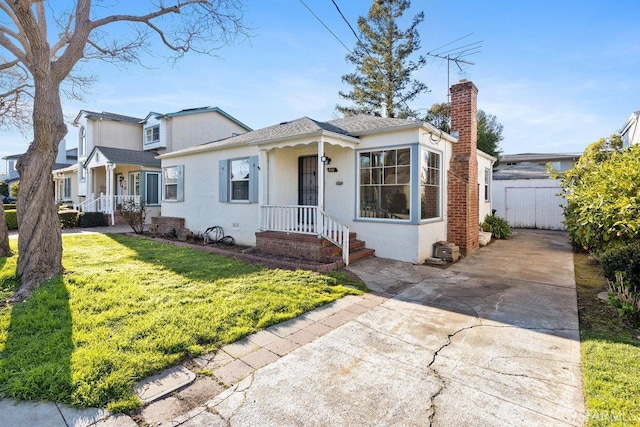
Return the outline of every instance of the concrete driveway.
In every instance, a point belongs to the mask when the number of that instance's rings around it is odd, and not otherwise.
[[[188,419],[184,425],[279,426],[428,426],[581,426],[584,421],[584,410],[575,286],[572,255],[565,233],[519,229],[509,241],[496,241],[446,270],[374,258],[349,267],[375,291],[391,294],[392,298],[331,332],[258,370],[208,403],[208,412]]]

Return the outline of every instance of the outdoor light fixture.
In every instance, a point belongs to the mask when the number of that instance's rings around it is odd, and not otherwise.
[[[321,158],[321,162],[322,162],[327,165],[331,163],[331,158],[330,158],[327,156],[322,156]]]

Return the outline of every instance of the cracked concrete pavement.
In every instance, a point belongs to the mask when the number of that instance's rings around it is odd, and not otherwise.
[[[572,255],[565,233],[518,229],[511,240],[495,242],[445,270],[380,259],[364,261],[349,267],[375,291],[396,294],[393,298],[253,373],[202,406],[174,421],[174,425],[283,426],[313,426],[336,425],[359,426],[387,425],[408,426],[541,426],[581,426],[584,422],[584,410],[575,286]]]

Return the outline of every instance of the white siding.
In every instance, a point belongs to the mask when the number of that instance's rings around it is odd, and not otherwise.
[[[557,195],[560,191],[559,181],[551,179],[532,179],[530,180],[500,180],[494,181],[494,190],[493,205],[496,210],[496,215],[506,219],[512,227],[521,228],[531,228],[555,230],[565,230],[565,226],[561,223],[564,219],[562,205],[564,205],[564,199]]]

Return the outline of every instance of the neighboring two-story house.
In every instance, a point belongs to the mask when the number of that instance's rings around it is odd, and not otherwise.
[[[165,114],[151,112],[144,118],[135,117],[105,112],[80,111],[72,124],[78,128],[78,159],[76,168],[69,168],[63,172],[64,179],[74,175],[77,181],[77,191],[73,201],[79,209],[86,211],[102,211],[111,215],[117,205],[128,200],[145,203],[151,215],[159,213],[161,200],[162,172],[158,155],[244,133],[252,129],[217,107],[201,107]]]
[[[53,168],[55,184],[55,197],[57,202],[68,201],[72,200],[73,189],[75,184],[67,173],[62,174],[60,173],[73,165],[77,162],[77,148],[66,149],[66,140],[64,139],[59,143],[58,154]],[[16,166],[17,162],[23,154],[16,154],[3,157],[6,163],[6,174],[2,180],[10,187],[14,184],[19,183],[20,178]]]

